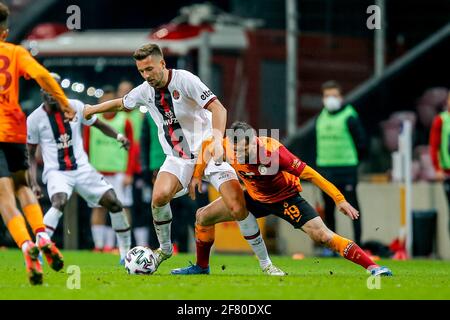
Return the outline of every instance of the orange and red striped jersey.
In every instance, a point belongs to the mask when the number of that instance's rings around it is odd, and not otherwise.
[[[263,203],[275,203],[281,201],[298,194],[302,190],[300,179],[310,181],[329,195],[337,204],[346,200],[337,188],[304,162],[290,152],[285,146],[275,139],[268,137],[257,137],[258,152],[258,156],[254,164],[240,164],[237,159],[232,144],[231,145],[226,137],[223,142],[225,155],[228,163],[233,167],[245,186],[248,193],[253,199]],[[194,172],[194,177],[201,177],[209,159],[208,152],[204,153],[204,150],[211,144],[212,139],[204,141]]]
[[[60,103],[63,108],[70,108],[69,103],[64,93],[56,81],[45,68],[34,59],[27,50],[20,46],[5,42],[0,42],[0,142],[21,143],[26,143],[26,117],[19,104],[19,78],[24,77],[28,79],[32,78],[36,80],[41,87],[48,92]]]

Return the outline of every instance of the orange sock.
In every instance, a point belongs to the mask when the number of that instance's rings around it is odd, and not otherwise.
[[[329,247],[336,252],[338,252],[341,256],[345,257],[344,251],[352,242],[352,241],[338,235],[339,234],[334,234],[332,238],[328,244]]]
[[[26,206],[23,208],[24,214],[26,218],[34,233],[35,235],[39,232],[45,232],[45,226],[43,220],[43,215],[42,210],[39,204],[35,203],[36,204],[31,204]]]
[[[196,250],[197,256],[197,265],[203,268],[207,268],[209,266],[209,262],[210,250],[214,242],[215,234],[215,225],[209,226],[201,226],[196,224],[195,227]]]
[[[209,226],[201,226],[197,224],[195,224],[195,238],[201,241],[206,242],[214,242],[215,236],[215,225]]]
[[[342,237],[336,234],[334,234],[328,245],[330,248],[337,252],[342,256],[348,260],[360,265],[366,269],[372,266],[377,266],[370,258],[356,243],[352,241]]]
[[[10,219],[11,220],[7,223],[7,227],[14,240],[20,249],[22,247],[23,243],[27,241],[31,241],[31,238],[28,232],[26,225],[25,220],[21,214],[19,214]]]

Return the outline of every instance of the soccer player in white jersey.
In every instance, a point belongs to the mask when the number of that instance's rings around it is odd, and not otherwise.
[[[212,138],[212,158],[205,171],[204,179],[212,184],[221,194],[234,219],[238,221],[241,232],[259,258],[262,269],[270,274],[283,272],[273,266],[262,238],[255,217],[246,210],[243,193],[236,174],[229,164],[223,162],[223,150],[222,141],[226,125],[227,111],[207,86],[196,76],[185,70],[167,69],[161,49],[156,44],[146,44],[135,51],[133,56],[138,70],[145,81],[122,98],[109,101],[94,106],[86,105],[84,109],[84,115],[87,119],[94,114],[115,111],[131,110],[138,107],[146,107],[158,128],[159,140],[166,156],[165,161],[159,171],[153,188],[152,205],[152,212],[154,224],[160,246],[155,252],[157,266],[172,255],[173,249],[170,236],[172,216],[170,205],[171,199],[186,193],[191,180],[197,157],[203,141]],[[209,267],[202,269],[194,270],[192,272],[209,274]]]
[[[83,147],[81,132],[82,124],[96,127],[106,135],[118,139],[127,150],[130,142],[122,135],[105,123],[94,117],[89,120],[83,119],[83,112],[84,104],[78,100],[69,99],[69,104],[76,112],[76,117],[70,122],[64,122],[63,114],[57,101],[49,94],[42,90],[43,102],[27,119],[27,145],[30,157],[30,177],[32,189],[39,198],[42,194],[36,176],[36,153],[37,145],[41,146],[44,163],[43,180],[47,187],[52,206],[44,216],[44,222],[48,234],[52,236],[57,226],[66,204],[74,190],[85,199],[90,207],[102,206],[109,211],[113,228],[116,232],[118,240],[121,259],[122,264],[131,244],[131,234],[128,219],[118,198],[111,184],[89,164],[88,159]],[[53,73],[54,80],[61,81],[59,75]]]

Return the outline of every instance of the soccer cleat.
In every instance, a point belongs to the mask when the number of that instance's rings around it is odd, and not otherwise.
[[[388,268],[384,266],[377,266],[379,267],[372,268],[370,271],[371,275],[374,276],[393,276],[393,275],[392,271]]]
[[[206,274],[206,275],[210,274],[210,270],[209,266],[205,268],[203,268],[197,265],[198,264],[193,265],[191,261],[190,264],[188,267],[183,268],[179,268],[171,270],[171,274],[174,275],[187,275]]]
[[[35,244],[30,241],[27,249],[23,252],[25,260],[26,269],[28,276],[31,285],[39,285],[43,283],[43,275],[42,266],[40,263],[38,258],[39,254],[39,249]]]
[[[159,248],[153,251],[155,259],[156,264],[156,268],[158,268],[161,263],[165,260],[166,260],[172,256],[172,252],[171,252],[168,254],[163,252],[161,248]]]
[[[41,236],[37,236],[37,245],[41,251],[42,251],[45,256],[48,263],[53,270],[58,271],[62,269],[64,265],[63,257],[62,255],[56,246],[51,240]]]
[[[272,264],[270,264],[270,265],[263,269],[263,272],[271,276],[284,276],[288,274],[286,273],[277,267]]]

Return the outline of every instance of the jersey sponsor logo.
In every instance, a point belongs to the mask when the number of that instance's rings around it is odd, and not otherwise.
[[[213,95],[214,94],[210,91],[212,90],[206,90],[202,92],[201,98],[202,100],[206,100],[209,97]]]
[[[178,90],[174,90],[172,94],[173,98],[176,100],[178,100],[180,98],[180,94]]]

